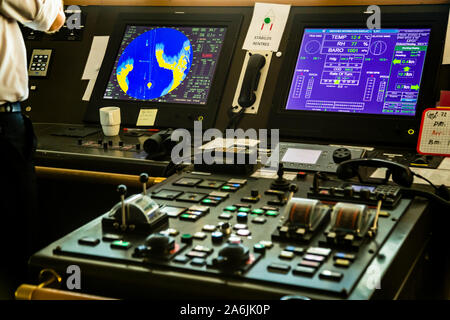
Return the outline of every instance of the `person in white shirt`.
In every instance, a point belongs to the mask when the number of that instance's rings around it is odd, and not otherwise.
[[[32,160],[36,145],[36,139],[30,119],[22,113],[20,102],[28,99],[28,86],[27,55],[24,41],[19,27],[19,23],[36,30],[52,33],[57,31],[63,26],[65,19],[62,0],[0,0],[0,215],[1,219],[0,230],[3,239],[7,239],[8,243],[1,255],[0,264],[0,298],[12,298],[16,287],[26,280],[27,260],[34,249],[33,244],[37,240],[32,237],[36,231],[37,211],[37,196],[34,171]]]

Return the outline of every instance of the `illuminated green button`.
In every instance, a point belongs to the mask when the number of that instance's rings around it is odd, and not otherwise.
[[[265,247],[264,245],[260,243],[255,243],[253,247],[255,252],[262,253],[266,252],[265,251]]]
[[[250,210],[250,208],[242,207],[240,208],[239,208],[238,212],[248,213]]]
[[[183,214],[182,213],[181,218],[189,218],[192,216],[189,214]]]
[[[205,199],[201,201],[204,203],[210,203],[213,201],[210,199]]]
[[[271,210],[267,210],[265,214],[268,216],[277,216],[279,214],[278,211]]]
[[[259,215],[263,214],[265,211],[262,209],[253,209],[251,212],[251,213]]]
[[[223,209],[226,211],[231,211],[233,212],[237,210],[237,207],[233,206],[228,206]]]
[[[184,234],[182,235],[181,236],[181,242],[186,243],[192,243],[193,237],[191,234]]]
[[[121,240],[116,240],[111,243],[111,247],[113,248],[122,249],[128,249],[132,246],[131,245],[129,242]]]
[[[231,188],[231,186],[223,186],[222,189],[225,190],[230,190]]]
[[[271,20],[269,17],[266,17],[264,20],[265,23],[268,24],[272,21]]]

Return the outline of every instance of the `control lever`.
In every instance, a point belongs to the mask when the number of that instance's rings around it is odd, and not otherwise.
[[[373,224],[371,228],[370,229],[369,234],[372,238],[373,237],[376,235],[378,227],[378,220],[382,204],[383,199],[384,201],[385,195],[380,193],[377,196],[378,201],[377,206],[376,212]]]
[[[294,184],[291,184],[289,187],[289,195],[287,201],[288,203],[291,200],[295,192],[296,193],[298,190],[298,186]]]
[[[126,230],[127,226],[126,221],[125,200],[125,196],[127,192],[127,187],[124,185],[122,184],[118,186],[117,191],[119,193],[121,200],[122,219],[122,223],[121,228],[124,230]]]
[[[271,188],[275,190],[278,190],[285,191],[289,189],[289,184],[287,180],[283,178],[284,172],[284,167],[282,163],[280,161],[277,173],[278,177],[271,185]]]
[[[147,183],[149,179],[149,177],[147,173],[142,173],[140,176],[140,181],[143,185],[143,195],[146,195]]]

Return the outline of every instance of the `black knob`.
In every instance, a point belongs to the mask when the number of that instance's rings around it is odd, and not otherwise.
[[[344,189],[344,196],[348,197],[352,197],[354,192],[353,188],[350,186],[346,187]]]
[[[108,143],[109,146],[113,146],[113,141],[111,140],[109,140]]]
[[[377,193],[376,197],[378,201],[379,200],[385,200],[386,198],[386,194],[384,193]]]
[[[223,222],[219,224],[219,228],[221,232],[225,235],[227,235],[231,234],[231,227],[229,223],[227,222]]]
[[[123,147],[124,146],[124,142],[123,141],[119,141],[118,145],[120,146],[118,147]]]
[[[103,149],[106,150],[108,149],[108,143],[104,142],[106,143],[103,143]]]
[[[231,243],[224,246],[218,253],[218,257],[213,260],[213,264],[219,267],[224,267],[235,268],[244,265],[248,261],[249,257],[249,251],[246,247],[241,244],[235,243]]]
[[[145,242],[145,243],[149,248],[149,252],[152,254],[160,255],[164,254],[168,254],[173,250],[175,246],[175,242],[174,238],[171,237],[163,234],[153,234],[148,237]]]
[[[289,191],[294,193],[298,191],[298,186],[294,184],[291,184],[289,187]]]
[[[136,146],[136,150],[140,150],[141,148],[141,144],[137,143],[139,144],[136,144],[135,148]]]
[[[103,140],[102,142],[102,140],[99,140],[97,141],[99,145],[102,145]]]
[[[82,145],[82,139],[78,139],[78,145]]]
[[[259,196],[259,191],[257,190],[251,190],[251,197],[255,198]]]
[[[222,230],[226,230],[230,228],[230,224],[228,222],[224,222],[220,224],[220,229]]]
[[[140,178],[140,182],[143,183],[147,183],[149,179],[149,177],[147,173],[141,173]]]
[[[360,198],[365,200],[369,200],[371,195],[371,191],[368,189],[365,188],[361,189],[359,193],[360,193]]]
[[[122,184],[117,187],[117,192],[121,195],[125,195],[127,192],[127,187],[124,185]]]
[[[352,159],[351,158],[351,152],[349,149],[345,148],[337,148],[333,153],[333,161],[338,164],[344,161]]]

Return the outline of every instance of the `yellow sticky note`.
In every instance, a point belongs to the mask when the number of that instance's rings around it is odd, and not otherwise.
[[[156,117],[158,110],[159,109],[141,109],[137,120],[136,126],[153,126],[155,122]]]

